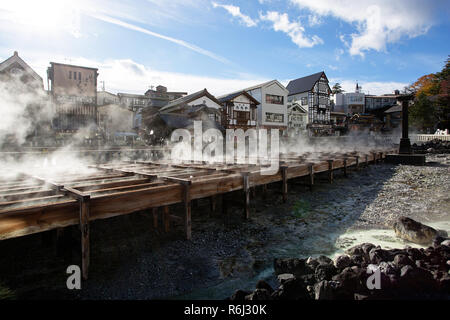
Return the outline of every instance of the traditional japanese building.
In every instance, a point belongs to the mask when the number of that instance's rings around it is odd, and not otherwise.
[[[241,91],[235,93],[224,95],[217,98],[222,106],[222,113],[221,124],[226,129],[243,129],[244,131],[251,128],[256,128],[257,124],[257,106],[259,102],[245,91]]]
[[[315,74],[300,78],[290,81],[287,87],[289,92],[288,97],[288,103],[297,103],[308,110],[308,122],[307,127],[312,135],[332,134],[332,127],[330,121],[330,98],[331,90],[329,86],[329,82],[324,72],[320,72]]]
[[[22,58],[20,58],[17,51],[14,51],[14,55],[0,63],[0,81],[4,82],[8,82],[14,80],[18,80],[27,87],[31,89],[35,89],[44,90],[42,77],[35,72]]]

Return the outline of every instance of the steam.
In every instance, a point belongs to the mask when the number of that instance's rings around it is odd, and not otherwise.
[[[9,81],[0,81],[0,148],[5,144],[13,143],[16,144],[23,144],[28,136],[40,129],[41,131],[45,130],[45,124],[49,125],[54,113],[53,109],[47,98],[47,95],[43,89],[36,86],[28,85],[21,81],[22,73],[17,73],[12,75]]]

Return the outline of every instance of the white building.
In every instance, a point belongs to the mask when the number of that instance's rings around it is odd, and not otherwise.
[[[335,106],[334,111],[338,112],[342,112],[349,115],[360,114],[365,113],[365,94],[360,90],[362,89],[357,83],[355,92],[351,93],[337,93],[335,96]]]
[[[284,132],[287,128],[288,123],[287,106],[287,101],[288,91],[281,83],[276,80],[272,80],[249,88],[243,89],[259,102],[257,109],[257,113],[258,127],[268,129],[278,129]]]

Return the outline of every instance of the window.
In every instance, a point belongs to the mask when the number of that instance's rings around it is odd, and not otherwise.
[[[72,71],[69,71],[69,79],[72,79]]]
[[[76,80],[77,76],[76,72],[73,73],[74,77],[74,80]]]
[[[301,105],[307,105],[308,104],[307,97],[302,97],[301,100]]]
[[[81,72],[78,72],[78,80],[81,80]]]
[[[236,114],[236,118],[239,120],[249,120],[250,118],[250,112],[241,111],[237,111],[235,112]]]
[[[284,103],[284,98],[283,96],[273,95],[266,94],[266,103],[273,104],[278,104],[283,105]]]
[[[283,114],[275,113],[266,113],[266,121],[268,122],[272,122],[283,123],[284,121],[284,116]]]

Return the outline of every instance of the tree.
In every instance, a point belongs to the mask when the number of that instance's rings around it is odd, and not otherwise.
[[[430,96],[435,95],[439,93],[439,81],[435,74],[429,74],[421,77],[415,82],[410,86],[410,90],[416,93],[416,97],[422,93],[426,94],[424,95]]]
[[[416,97],[414,104],[409,108],[409,120],[410,124],[420,130],[424,130],[428,128],[433,129],[438,121],[437,116],[435,104],[431,101],[424,92],[420,92]]]
[[[447,80],[449,80],[450,76],[450,55],[449,55],[446,61],[446,64],[441,72],[437,72],[436,74],[436,78],[440,81]]]
[[[334,95],[338,93],[343,93],[344,91],[341,86],[340,83],[335,83],[333,87],[332,88],[332,94]]]

